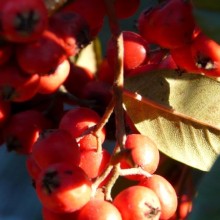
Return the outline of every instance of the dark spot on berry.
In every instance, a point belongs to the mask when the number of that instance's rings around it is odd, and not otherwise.
[[[14,25],[16,30],[22,34],[26,35],[32,33],[36,25],[39,21],[39,15],[33,10],[28,11],[23,13],[18,13],[15,19],[15,21]]]
[[[211,58],[207,57],[202,54],[198,54],[196,58],[196,66],[199,68],[207,70],[212,70],[216,68],[214,62]]]
[[[157,216],[160,211],[161,210],[157,207],[158,208],[155,208],[151,205],[146,202],[143,204],[149,208],[151,210],[143,214],[149,219],[151,219],[152,217],[152,219],[156,216]]]
[[[91,41],[90,31],[88,26],[83,26],[85,27],[81,27],[83,28],[78,32],[76,37],[77,43],[78,48],[81,49],[88,45]]]
[[[52,194],[53,190],[59,187],[60,185],[59,179],[57,178],[58,172],[56,171],[50,171],[46,172],[42,181],[42,188],[44,188],[48,194]]]

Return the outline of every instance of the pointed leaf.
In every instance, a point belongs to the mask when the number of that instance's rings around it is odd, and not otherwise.
[[[220,86],[219,82],[213,80],[199,75],[189,74],[185,74],[179,75],[173,71],[159,71],[131,78],[126,81],[125,86],[133,92],[124,91],[124,104],[126,110],[139,132],[150,137],[157,145],[160,151],[181,162],[198,169],[206,171],[210,169],[217,157],[220,151],[220,110],[218,104],[220,100]],[[135,96],[134,91],[142,95]]]

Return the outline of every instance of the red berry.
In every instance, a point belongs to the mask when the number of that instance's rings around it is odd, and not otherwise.
[[[6,100],[16,102],[23,102],[31,99],[37,93],[39,86],[40,80],[40,76],[37,74],[29,75],[27,74],[18,67],[15,63],[11,62],[12,63],[7,63],[4,65],[0,67],[0,95],[3,100]]]
[[[30,1],[22,0],[17,0],[15,5],[14,0],[1,1],[1,24],[3,32],[4,37],[11,41],[16,42],[27,42],[35,40],[39,37],[46,28],[48,19],[47,10],[43,0],[28,0]]]
[[[105,169],[110,161],[111,155],[109,152],[104,149],[100,152],[95,150],[85,150],[81,151],[79,168],[80,167],[84,170],[88,177],[92,179],[98,177]]]
[[[42,113],[35,110],[26,110],[15,114],[11,116],[5,127],[4,134],[4,139],[5,139],[8,150],[11,151],[13,150],[21,154],[31,154],[33,145],[38,138],[40,133],[43,131],[41,130],[48,128],[49,124],[48,120],[42,115]]]
[[[54,34],[53,32],[46,30],[36,41],[20,45],[17,46],[16,51],[16,56],[18,63],[22,69],[26,72],[31,74],[35,73],[42,74],[40,75],[48,74],[54,71],[61,62],[66,59],[66,53],[63,46],[63,41]]]
[[[128,31],[124,31],[122,32],[123,36],[124,54],[124,67],[125,71],[130,71],[128,70],[134,69],[144,63],[148,56],[148,43],[138,34],[134,32]],[[113,69],[116,68],[117,59],[117,48],[114,40],[111,38],[107,46],[107,57],[109,64]]]
[[[59,88],[64,82],[67,78],[69,74],[70,66],[70,64],[68,60],[64,60],[62,63],[58,64],[57,68],[55,69],[53,73],[48,73],[50,74],[40,76],[40,81],[39,86],[38,93],[45,94],[50,94],[56,92]]]
[[[50,165],[56,163],[63,162],[68,163],[74,165],[78,165],[80,161],[80,152],[77,144],[74,138],[66,131],[57,129],[58,130],[46,131],[40,135],[42,136],[37,140],[33,146],[32,155],[33,158],[38,165],[41,169],[45,168]]]
[[[194,17],[192,11],[192,6],[190,1],[178,0],[167,0],[169,1],[164,1],[159,5],[155,7],[142,12],[138,19],[138,29],[141,36],[151,43],[159,44],[162,47],[172,49],[170,48],[175,48],[180,47],[191,42],[195,35],[196,27]]]
[[[90,199],[91,195],[91,183],[90,181],[82,169],[76,166],[64,163],[57,163],[59,164],[54,164],[48,167],[42,171],[38,178],[36,182],[36,191],[37,195],[41,202],[43,206],[53,212],[60,213],[70,213],[78,210],[84,206]]]
[[[175,190],[171,184],[163,177],[155,174],[151,176],[153,177],[143,179],[139,184],[140,185],[145,186],[149,188],[154,191],[159,199],[161,206],[161,214],[160,219],[166,220],[172,217],[175,213],[177,209],[177,196]]]
[[[156,170],[158,166],[159,162],[159,151],[155,144],[151,139],[146,136],[139,134],[131,134],[127,136],[125,144],[125,149],[126,149],[130,150],[131,160],[133,161],[129,161],[130,158],[125,158],[123,162],[123,159],[121,165],[123,169],[124,168],[135,166],[139,166],[146,171],[151,174],[153,174]],[[128,176],[128,177],[136,179],[140,179],[144,177],[140,175],[134,176]]]
[[[100,199],[91,199],[79,212],[79,214],[77,220],[105,220],[109,219],[116,220],[122,220],[121,214],[120,213],[116,207],[111,203]]]
[[[97,124],[100,120],[100,116],[94,111],[91,109],[83,107],[77,107],[79,108],[72,109],[67,112],[61,119],[59,126],[60,129],[63,129],[67,131],[75,138],[76,138],[80,148],[84,149],[88,149],[88,145],[89,145],[89,149],[97,149],[98,143],[97,136],[90,132],[92,131],[92,130]],[[105,130],[104,128],[96,135],[98,135],[100,139],[100,143],[103,143],[105,138]]]
[[[207,76],[212,76],[219,77],[220,75],[220,46],[219,44],[202,33],[200,33],[194,40],[191,46],[191,50],[192,56],[195,62],[196,67]]]
[[[158,198],[156,194],[150,189],[146,187],[142,186],[139,186],[135,185],[137,186],[132,186],[127,188],[123,190],[114,198],[113,203],[120,212],[123,220],[132,220],[136,219],[141,220],[158,220],[160,217],[160,203]]]

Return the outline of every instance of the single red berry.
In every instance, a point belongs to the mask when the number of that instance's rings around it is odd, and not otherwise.
[[[90,181],[82,169],[76,166],[64,163],[57,163],[59,164],[54,164],[48,167],[42,171],[38,178],[36,182],[36,191],[37,195],[43,206],[53,212],[60,213],[70,213],[76,211],[80,209],[90,200],[91,196],[91,183]]]
[[[150,178],[146,178],[140,181],[139,185],[145,186],[149,188],[154,191],[159,199],[161,206],[161,214],[160,219],[166,220],[171,218],[175,213],[177,209],[177,203],[178,205],[177,196],[175,190],[171,184],[163,177],[159,175],[153,174]]]
[[[146,136],[139,134],[131,134],[127,136],[125,144],[125,149],[129,150],[130,152],[130,157],[122,160],[121,163],[122,168],[126,168],[135,166],[139,166],[140,167],[149,173],[152,174],[155,172],[158,166],[159,162],[159,151],[157,147],[153,141],[149,138]],[[136,175],[132,176],[126,176],[135,179],[140,179],[144,177],[141,175]]]
[[[122,220],[121,214],[120,213],[116,207],[111,203],[107,201],[99,199],[91,199],[79,212],[79,214],[77,220],[100,220],[107,219],[118,220]]]
[[[110,161],[111,155],[107,150],[103,149],[101,152],[94,150],[85,150],[81,151],[80,157],[80,161],[79,166],[80,167],[84,170],[88,177],[92,179],[98,177],[105,169]]]
[[[38,90],[40,81],[40,76],[37,74],[30,75],[21,70],[15,63],[11,62],[0,67],[0,97],[4,100],[6,100],[16,102],[23,102],[29,100],[34,97]]]
[[[161,208],[159,200],[156,194],[150,189],[146,187],[142,186],[135,185],[127,188],[123,190],[114,198],[113,203],[120,212],[123,220],[132,220],[136,219],[141,220],[158,220],[160,217],[160,210]]]
[[[24,44],[21,44],[17,45],[16,52],[16,56],[19,66],[26,72],[31,74],[36,73],[40,74],[41,75],[48,74],[54,71],[60,63],[66,59],[66,53],[64,49],[63,42],[57,35],[50,31],[47,30],[43,32],[43,33],[36,41]]]
[[[134,32],[128,31],[124,31],[122,32],[123,36],[124,54],[123,64],[124,62],[124,67],[125,71],[128,71],[137,67],[143,64],[146,60],[148,56],[148,42],[144,39],[138,34]],[[107,57],[109,64],[113,69],[116,68],[117,60],[116,61],[117,55],[117,48],[115,40],[111,38],[108,43],[107,48]]]
[[[40,76],[40,81],[38,91],[38,93],[45,94],[50,94],[56,92],[59,88],[64,82],[67,78],[69,74],[70,68],[70,64],[68,60],[66,59],[60,63],[54,71],[55,72],[44,75]]]
[[[6,142],[7,149],[10,151],[16,151],[17,153],[24,154],[31,154],[33,145],[38,138],[40,134],[44,129],[48,128],[50,125],[49,121],[44,117],[42,113],[35,110],[24,110],[26,111],[19,112],[11,116],[5,127],[4,132],[4,138]]]
[[[104,128],[99,132],[97,134],[93,134],[92,131],[97,124],[100,120],[101,119],[99,115],[94,111],[91,109],[84,107],[77,107],[79,108],[72,109],[65,113],[63,117],[61,119],[59,126],[60,129],[63,129],[67,131],[75,138],[76,138],[80,148],[84,149],[88,149],[88,144],[90,149],[97,149],[100,140],[101,145],[104,142],[105,138],[105,130]],[[97,136],[99,137],[99,141],[98,142]]]
[[[27,1],[23,0],[17,0],[15,5],[14,0],[1,1],[1,24],[3,35],[7,40],[15,42],[27,42],[35,40],[40,36],[47,27],[48,15],[46,7],[43,0],[31,0]]]
[[[162,47],[172,49],[170,48],[175,48],[180,47],[191,42],[195,36],[195,33],[197,29],[192,11],[192,5],[190,1],[180,0],[167,0],[169,1],[164,1],[160,4],[155,7],[146,10],[141,13],[138,19],[138,29],[141,36],[151,43],[159,44]]]
[[[78,165],[80,161],[80,152],[77,144],[75,140],[67,131],[58,129],[56,130],[49,130],[42,133],[41,134],[40,138],[34,143],[32,152],[32,156],[35,161],[40,168],[43,169],[52,164],[62,162],[68,163],[74,165]]]

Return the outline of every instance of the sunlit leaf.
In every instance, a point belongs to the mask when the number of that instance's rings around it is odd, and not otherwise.
[[[137,128],[142,134],[147,135],[155,141],[159,149],[164,153],[177,160],[195,168],[206,171],[209,170],[220,151],[220,108],[219,104],[220,98],[220,83],[204,76],[192,74],[178,74],[174,71],[161,71],[157,72],[152,72],[147,74],[134,77],[127,79],[125,85],[128,90],[133,93],[124,91],[124,104],[127,112]],[[135,96],[133,92],[137,92],[140,96]]]
[[[98,39],[95,39],[94,41],[80,51],[79,55],[77,58],[76,63],[79,67],[80,66],[84,67],[88,69],[92,72],[95,73],[100,62],[102,54],[101,53],[101,47],[100,43]]]
[[[161,70],[159,71],[152,71],[145,74],[141,74],[137,76],[126,79],[125,84],[125,88],[132,92],[136,92],[144,97],[149,98],[167,107],[196,119],[202,122],[207,123],[215,127],[220,128],[220,82],[216,81],[213,79],[197,74],[183,73],[179,73],[174,70]]]
[[[220,157],[218,157],[211,170],[205,175],[200,184],[198,188],[197,195],[193,203],[193,210],[189,217],[186,219],[191,220],[208,220],[206,219],[215,220],[219,220],[220,218],[220,206],[219,202],[220,192],[220,183],[219,185],[220,179]]]

